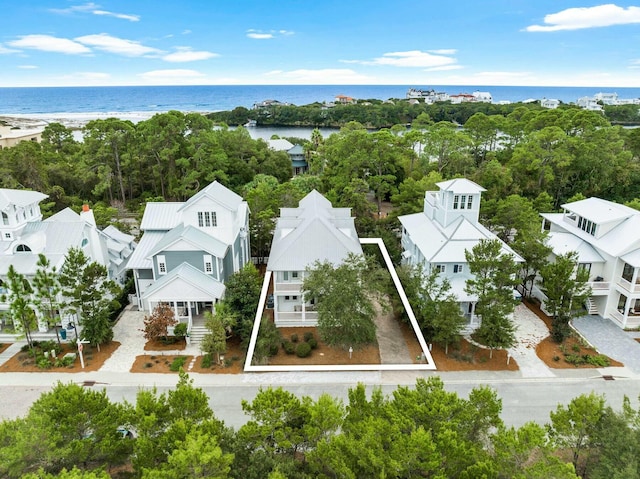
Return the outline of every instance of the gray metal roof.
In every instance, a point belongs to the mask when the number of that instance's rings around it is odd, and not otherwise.
[[[240,205],[243,201],[242,197],[235,193],[218,182],[214,181],[200,191],[181,206],[178,210],[179,211],[199,201],[202,197],[207,197],[224,206],[228,209],[233,211],[237,210]]]
[[[139,228],[143,231],[156,230],[167,231],[171,229],[181,222],[181,218],[177,211],[184,205],[180,202],[148,202],[145,206],[143,217]]]
[[[162,276],[147,288],[143,294],[143,298],[147,298],[158,293],[165,288],[176,289],[175,282],[186,283],[191,290],[201,292],[201,301],[209,301],[213,298],[220,298],[224,295],[225,289],[224,284],[187,263],[183,263],[166,274]]]
[[[335,265],[339,264],[347,257],[349,253],[362,254],[362,249],[354,225],[353,218],[344,216],[346,209],[340,208],[334,209],[329,201],[318,192],[314,190],[301,200],[299,208],[293,208],[281,209],[282,217],[278,219],[270,254],[267,269],[273,271],[300,271],[311,265],[316,261],[323,262],[327,261]]]
[[[436,184],[440,189],[442,191],[451,191],[455,193],[472,193],[470,194],[480,193],[486,191],[483,187],[465,178],[458,178],[450,180],[437,183]]]
[[[152,263],[150,259],[149,253],[162,238],[166,233],[162,231],[145,231],[140,241],[130,257],[127,265],[127,269],[152,269]]]
[[[11,204],[22,207],[39,202],[48,197],[48,195],[36,191],[28,190],[23,190],[0,188],[0,210],[6,210]]]
[[[210,253],[219,258],[224,258],[228,245],[199,229],[192,226],[185,226],[181,224],[165,234],[161,240],[147,253],[149,258],[165,250],[170,246],[180,240],[184,240],[199,249]]]

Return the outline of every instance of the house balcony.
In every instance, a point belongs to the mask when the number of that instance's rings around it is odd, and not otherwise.
[[[281,283],[275,283],[274,288],[274,293],[291,292],[300,292],[302,288],[302,283],[279,282]]]
[[[603,296],[608,294],[611,286],[611,282],[600,280],[596,281],[591,281],[586,283],[591,289],[591,296]]]
[[[640,293],[640,282],[637,282],[634,284],[628,281],[623,278],[619,278],[617,284],[623,288],[627,291],[631,293]]]

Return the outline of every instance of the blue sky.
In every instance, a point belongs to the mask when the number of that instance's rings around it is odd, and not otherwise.
[[[465,0],[453,1],[417,0],[308,0],[161,0],[109,1],[30,0],[5,2],[0,37],[0,86],[161,85],[196,84],[378,84],[429,85],[508,85],[640,87],[640,4],[563,0]]]

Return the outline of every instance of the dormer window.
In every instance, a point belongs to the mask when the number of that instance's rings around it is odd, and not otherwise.
[[[473,196],[471,195],[469,195],[467,201],[467,209],[472,209],[472,200]]]
[[[32,251],[30,247],[24,244],[20,244],[16,246],[15,251],[16,252],[30,252]]]
[[[459,203],[459,195],[454,195],[453,208],[454,210],[458,209]]]
[[[9,221],[8,216],[5,212],[2,212],[2,221],[3,225],[9,225]]]
[[[198,227],[217,227],[217,217],[216,212],[205,211],[205,212],[197,212],[198,222]]]
[[[596,227],[597,225],[591,221],[586,219],[582,217],[578,217],[578,228],[579,228],[587,233],[591,235],[595,235]]]

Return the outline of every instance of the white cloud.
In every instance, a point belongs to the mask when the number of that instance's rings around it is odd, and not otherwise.
[[[96,15],[107,16],[126,20],[136,22],[140,20],[140,16],[133,14],[125,14],[113,12],[101,9],[99,4],[90,2],[85,4],[72,6],[64,9],[50,9],[51,12],[59,14],[69,15],[77,13],[88,13]]]
[[[435,68],[456,64],[456,59],[442,54],[434,54],[417,50],[410,51],[384,53],[382,57],[379,57],[372,60],[341,60],[341,62],[348,63],[358,63],[366,65],[376,65],[402,67],[410,67]],[[440,50],[443,51],[452,52],[456,50]]]
[[[39,66],[31,65],[19,65],[18,68],[21,69],[37,69],[38,67]]]
[[[267,32],[262,31],[253,29],[248,29],[246,35],[248,38],[257,39],[259,40],[272,39],[279,35],[280,36],[290,36],[295,34],[295,32],[288,30],[280,29],[282,30],[271,30]]]
[[[259,40],[266,39],[270,39],[274,38],[273,34],[267,33],[248,32],[247,35],[248,38],[257,39],[261,39]]]
[[[93,10],[92,13],[98,15],[109,16],[134,22],[138,22],[140,19],[140,15],[130,14],[126,14],[116,13],[108,11],[102,10]]]
[[[102,34],[87,35],[75,38],[76,41],[86,45],[92,46],[98,49],[112,53],[133,57],[156,55],[164,52],[154,48],[145,46],[135,41],[113,37],[104,33]]]
[[[427,68],[423,71],[430,71],[428,72],[439,71],[446,71],[462,69],[464,67],[460,65],[455,64],[457,65],[446,65],[437,67]]]
[[[546,15],[544,18],[544,25],[531,25],[525,28],[526,31],[533,32],[544,32],[566,30],[573,30],[598,27],[603,27],[615,25],[632,24],[640,23],[640,7],[632,6],[626,8],[618,6],[614,4],[606,4],[592,7],[569,8],[556,13]]]
[[[440,55],[453,55],[457,53],[457,49],[438,49],[434,50],[428,50],[428,52],[433,54]]]
[[[11,46],[21,48],[33,49],[42,51],[53,52],[68,54],[82,54],[89,53],[92,51],[82,44],[72,40],[46,35],[33,34],[20,37],[18,40],[7,42]]]
[[[7,54],[20,52],[18,51],[20,50],[12,49],[5,47],[1,44],[0,45],[0,54]]]
[[[194,51],[189,47],[178,47],[176,52],[170,53],[162,57],[163,60],[169,62],[187,62],[204,60],[220,56],[219,54],[211,52],[205,51]]]
[[[371,77],[360,74],[350,69],[319,69],[317,70],[303,69],[288,71],[276,70],[266,73],[264,76],[277,83],[282,82],[285,84],[356,84],[368,83],[372,81]]]

